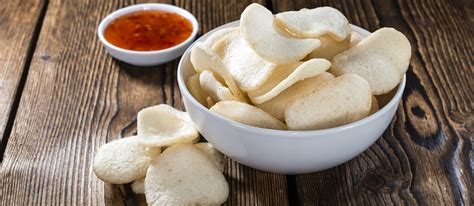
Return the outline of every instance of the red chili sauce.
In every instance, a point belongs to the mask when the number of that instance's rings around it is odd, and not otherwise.
[[[175,13],[158,10],[145,10],[124,15],[111,22],[105,29],[104,36],[107,41],[116,46],[125,49],[139,51],[149,51],[160,50],[172,47],[181,43],[187,39],[193,33],[193,27],[190,21],[182,16]]]

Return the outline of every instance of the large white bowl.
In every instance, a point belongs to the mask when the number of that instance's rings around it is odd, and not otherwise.
[[[120,9],[112,13],[103,19],[99,25],[98,30],[98,36],[100,41],[102,42],[109,54],[115,58],[133,65],[142,66],[152,66],[166,63],[182,55],[196,37],[199,28],[196,18],[189,12],[179,7],[167,4],[155,3],[148,3],[144,4],[138,4]],[[189,37],[182,43],[166,49],[154,51],[136,51],[124,49],[116,46],[107,41],[104,36],[104,31],[108,24],[119,17],[133,12],[142,11],[144,10],[158,10],[176,13],[190,21],[193,27],[193,31]]]
[[[197,101],[190,93],[186,87],[185,80],[195,72],[190,61],[190,51],[191,47],[183,54],[178,67],[178,83],[186,109],[198,129],[204,137],[220,151],[235,161],[260,170],[283,174],[298,174],[319,171],[339,165],[353,158],[363,152],[378,139],[389,125],[396,111],[404,89],[406,80],[404,76],[393,98],[379,111],[361,120],[345,125],[334,128],[310,131],[284,131],[259,128],[242,124],[222,117],[211,112]],[[240,23],[236,21],[222,26],[211,31],[201,37],[197,41],[203,41],[212,33],[223,28],[236,26]],[[369,36],[369,32],[361,28],[352,25],[353,30],[364,36]]]

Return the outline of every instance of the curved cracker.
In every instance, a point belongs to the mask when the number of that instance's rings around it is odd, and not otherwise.
[[[229,88],[228,88],[220,83],[215,77],[211,71],[207,70],[205,70],[199,75],[199,79],[201,87],[206,94],[212,98],[213,102],[216,102],[230,100],[239,101],[232,93]]]
[[[315,89],[311,93],[307,94],[303,97],[292,100],[285,109],[285,119],[290,130],[311,130],[329,128],[347,124],[366,117],[369,113],[371,105],[371,100],[372,96],[369,85],[366,80],[357,75],[351,74],[347,74],[342,76],[329,80],[321,84]]]
[[[97,177],[105,182],[113,184],[125,184],[145,176],[147,168],[154,156],[150,156],[146,146],[140,144],[137,136],[133,136],[125,138],[115,140],[101,146],[95,154],[93,165],[93,170]],[[154,150],[159,150],[154,154],[159,153],[160,148],[154,148]]]
[[[260,56],[268,61],[277,64],[289,64],[297,62],[302,59],[313,50],[319,46],[320,44],[319,40],[315,39],[299,39],[290,35],[278,30],[278,28],[274,24],[274,17],[272,13],[264,7],[255,3],[250,5],[242,12],[241,17],[240,27],[245,39],[252,49]]]
[[[226,68],[238,85],[240,89],[247,92],[258,89],[269,77],[277,65],[267,61],[259,56],[252,50],[243,37],[242,33],[237,30],[229,33],[215,43],[212,49],[221,57]]]
[[[361,41],[353,47],[335,56],[332,61],[333,65],[330,72],[337,76],[345,74],[357,74],[368,81],[374,95],[381,95],[389,92],[397,86],[401,80],[409,65],[411,54],[411,47],[407,38],[400,32],[392,28],[383,28],[376,31],[366,38]]]
[[[278,24],[283,26],[291,32],[299,36],[306,38],[316,38],[325,35],[329,35],[333,38],[338,41],[342,41],[346,39],[350,31],[350,27],[349,23],[347,19],[341,12],[334,8],[330,7],[318,7],[318,8],[284,12],[277,14],[275,19]]]
[[[191,144],[178,144],[168,148],[154,161],[150,165],[147,172],[145,180],[145,194],[147,202],[150,206],[167,205],[218,205],[224,203],[227,199],[229,192],[229,187],[223,174],[217,168],[211,160],[202,152]]]
[[[188,114],[185,112],[179,111],[170,106],[165,104],[154,106],[143,109],[137,114],[137,133],[141,144],[151,147],[155,147],[170,146],[177,143],[187,142],[191,142],[198,137],[198,132],[191,121]]]
[[[199,74],[194,74],[193,76],[189,77],[187,82],[186,83],[187,88],[192,95],[200,104],[205,105],[206,105],[206,100],[207,96],[203,90],[202,90],[199,79]]]
[[[202,71],[206,70],[210,70],[214,72],[225,81],[226,85],[228,86],[231,91],[233,95],[242,100],[245,101],[245,97],[237,86],[235,82],[232,77],[223,64],[222,59],[218,56],[209,48],[205,44],[198,42],[192,47],[190,59],[192,64],[195,68],[200,68],[196,70]]]
[[[201,142],[203,143],[198,143],[194,145],[196,147],[202,151],[204,153],[212,160],[217,168],[222,172],[224,171],[226,165],[226,161],[223,154],[214,148],[212,144],[205,142]]]
[[[299,81],[316,76],[324,72],[330,68],[331,64],[330,62],[324,59],[319,59],[315,58],[307,61],[297,66],[295,70],[290,73],[285,79],[279,81],[279,78],[270,78],[266,85],[260,89],[248,93],[249,97],[253,103],[257,104],[261,104],[273,98],[292,85]],[[270,87],[269,85],[275,85],[274,87]],[[281,75],[275,75],[279,77]]]
[[[240,102],[234,101],[223,101],[215,104],[210,110],[224,117],[234,121],[253,126],[258,127],[264,128],[284,130],[287,128],[285,124],[280,121],[276,118],[264,111],[258,108],[248,104]]]
[[[314,77],[309,78],[302,81],[298,82],[282,92],[277,96],[262,104],[255,105],[260,108],[282,121],[285,121],[284,115],[285,109],[290,101],[298,97],[306,94],[310,92],[320,84],[330,79],[334,79],[334,75],[327,72],[323,72],[323,73]]]

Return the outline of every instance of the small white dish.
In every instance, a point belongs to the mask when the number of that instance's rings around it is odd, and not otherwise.
[[[260,170],[284,174],[299,174],[319,171],[340,165],[357,156],[371,146],[383,133],[390,123],[397,109],[405,87],[406,78],[405,75],[392,99],[385,106],[375,113],[365,118],[355,122],[334,128],[310,131],[286,131],[258,128],[233,121],[211,112],[194,98],[187,89],[185,82],[195,72],[190,61],[190,51],[192,45],[181,58],[178,68],[177,78],[184,104],[191,119],[204,137],[220,151],[237,162]],[[212,33],[223,28],[239,26],[239,20],[213,30],[199,38],[197,42],[203,41]],[[359,27],[351,25],[352,30],[366,37],[371,33]]]
[[[196,37],[199,27],[196,18],[189,12],[179,7],[167,4],[155,3],[148,3],[146,4],[138,4],[120,9],[112,13],[103,19],[99,25],[98,30],[98,36],[108,52],[115,58],[130,64],[140,66],[152,66],[162,64],[170,61],[182,55]],[[166,49],[154,51],[136,51],[123,49],[113,45],[106,40],[103,33],[108,24],[119,17],[132,12],[142,11],[143,10],[158,10],[170,12],[173,12],[182,16],[191,22],[193,29],[192,34],[183,42],[175,46]]]

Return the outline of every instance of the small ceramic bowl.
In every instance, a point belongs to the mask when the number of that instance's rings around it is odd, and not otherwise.
[[[130,64],[141,66],[152,66],[162,64],[170,61],[182,55],[196,37],[198,30],[198,23],[195,17],[190,13],[182,8],[167,4],[153,3],[146,4],[138,4],[120,9],[112,13],[103,19],[99,25],[98,30],[98,36],[108,52],[115,58]],[[134,12],[141,11],[143,10],[158,10],[170,12],[173,12],[182,16],[190,21],[193,27],[193,33],[183,42],[170,48],[154,51],[134,51],[120,48],[109,43],[104,37],[104,30],[110,22],[123,15]]]
[[[375,113],[365,118],[355,122],[333,128],[310,131],[286,131],[258,128],[233,121],[211,112],[197,101],[190,93],[186,87],[185,80],[195,73],[190,61],[190,52],[191,46],[184,54],[178,66],[178,83],[186,109],[198,129],[204,137],[220,151],[237,162],[260,170],[283,174],[298,174],[319,171],[339,165],[355,157],[367,149],[379,138],[389,125],[397,109],[405,87],[406,78],[404,76],[395,93],[388,103]],[[222,26],[202,36],[197,42],[203,41],[212,33],[223,28],[240,25],[237,21]],[[365,37],[369,35],[368,31],[352,25],[352,30]]]

